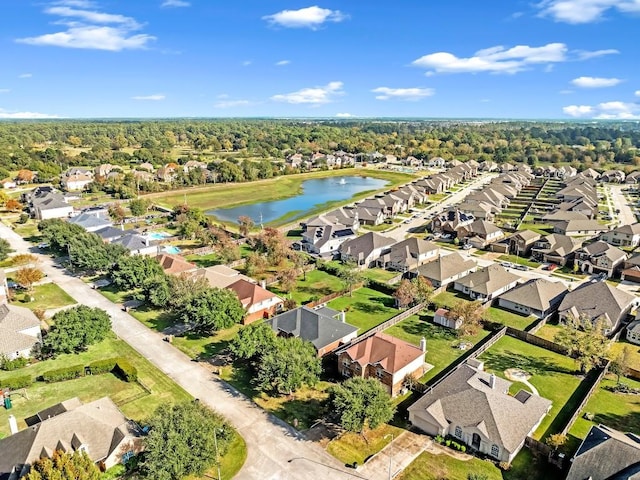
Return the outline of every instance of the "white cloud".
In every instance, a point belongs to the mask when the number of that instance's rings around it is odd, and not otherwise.
[[[612,87],[617,85],[623,81],[617,78],[590,77],[585,76],[572,79],[571,84],[577,87],[584,88],[601,88]]]
[[[282,60],[275,63],[276,66],[285,66],[290,64],[291,63],[290,60]]]
[[[621,13],[640,14],[640,0],[544,0],[538,5],[541,9],[541,15],[552,17],[555,21],[573,24],[578,24],[589,23],[601,20],[606,12],[611,9],[615,9]]]
[[[76,6],[89,7],[89,2],[67,2],[45,9],[45,13],[59,17],[61,19],[54,23],[67,26],[67,30],[33,37],[17,39],[15,42],[38,46],[54,46],[67,48],[94,49],[112,51],[119,51],[125,49],[138,49],[145,48],[149,42],[157,38],[147,34],[134,34],[135,30],[139,30],[143,27],[134,19],[123,15],[106,13],[93,10],[72,7]]]
[[[223,100],[214,104],[215,109],[216,108],[231,108],[236,107],[247,106],[251,104],[251,102],[247,100]]]
[[[286,10],[270,15],[263,16],[262,19],[274,25],[291,28],[309,28],[314,30],[319,28],[323,24],[327,22],[341,22],[349,17],[338,10],[332,10],[318,7],[317,5],[296,10]]]
[[[9,112],[5,110],[0,108],[0,119],[42,119],[57,118],[61,118],[60,116],[43,113],[35,112],[27,112],[29,111],[21,112]]]
[[[8,93],[12,90],[9,89],[4,88],[0,89],[0,94]]]
[[[372,90],[371,91],[378,94],[375,98],[379,100],[385,100],[394,99],[416,101],[426,97],[432,96],[435,92],[435,90],[431,88],[397,88],[379,87]]]
[[[136,96],[130,97],[134,100],[143,101],[160,101],[165,100],[166,96],[163,94],[151,94],[153,95],[140,96]]]
[[[563,89],[565,90],[560,90],[558,93],[563,95],[570,94],[574,93],[574,91],[569,89]]]
[[[355,116],[349,113],[343,112],[345,113],[336,113],[335,117],[336,116],[338,118],[351,118]]]
[[[573,52],[576,56],[578,60],[586,60],[612,54],[619,54],[620,52],[615,49],[602,49],[600,50],[592,51],[576,50]]]
[[[584,105],[572,105],[563,107],[563,112],[568,115],[577,118],[612,119],[640,119],[640,104],[617,101],[610,101],[597,104],[596,106]]]
[[[472,73],[483,72],[513,74],[526,69],[535,64],[547,64],[567,61],[567,46],[562,43],[550,43],[539,47],[533,47],[525,45],[520,45],[507,49],[503,46],[497,46],[477,51],[472,57],[460,58],[449,52],[439,52],[426,55],[413,61],[412,65],[429,69],[429,73]]]
[[[341,95],[344,93],[342,89],[343,83],[338,81],[333,81],[324,86],[320,86],[302,89],[298,91],[286,94],[279,94],[271,97],[272,101],[289,103],[292,104],[313,104],[318,105],[332,102],[335,96]]]
[[[33,75],[30,73],[25,73],[18,75],[18,78],[24,79],[28,78],[32,78]]]
[[[251,60],[245,60],[247,61],[243,61],[241,65],[245,67],[249,66],[253,63],[252,62]]]
[[[640,97],[640,90],[637,90],[634,92],[635,96],[636,96]]]
[[[166,0],[161,4],[161,8],[179,8],[188,7],[192,4],[189,2],[182,0]]]

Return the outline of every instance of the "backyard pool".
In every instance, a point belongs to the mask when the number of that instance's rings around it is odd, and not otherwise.
[[[162,240],[166,238],[171,236],[169,233],[160,231],[147,233],[143,236],[150,240]]]
[[[179,254],[180,252],[180,248],[172,245],[170,245],[163,247],[163,251],[170,254]]]

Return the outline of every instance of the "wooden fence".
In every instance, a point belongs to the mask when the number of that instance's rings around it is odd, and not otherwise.
[[[527,343],[558,353],[562,355],[567,355],[568,352],[566,348],[556,343],[537,336],[527,332],[510,327],[506,327],[508,335],[519,339]]]
[[[561,432],[562,435],[567,435],[582,410],[586,405],[590,398],[598,387],[602,379],[607,372],[611,361],[607,360],[605,364],[597,369],[592,369],[585,377],[578,388],[580,391],[580,386],[585,385],[591,382],[591,385],[575,409],[567,423]]]

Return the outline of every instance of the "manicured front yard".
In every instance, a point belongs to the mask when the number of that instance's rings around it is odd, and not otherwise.
[[[353,291],[351,296],[347,294],[328,303],[328,307],[339,311],[344,310],[346,313],[346,322],[359,328],[359,334],[360,334],[376,326],[392,317],[400,312],[394,305],[395,301],[393,297],[365,287],[357,290]]]
[[[537,439],[544,438],[551,434],[559,432],[568,420],[573,410],[579,401],[577,390],[582,379],[576,375],[576,363],[573,359],[524,342],[508,336],[504,336],[478,359],[485,361],[485,370],[505,378],[505,370],[512,368],[519,368],[532,375],[529,381],[539,392],[541,396],[553,402],[552,408],[532,436]]]
[[[28,374],[34,378],[47,371],[72,365],[86,365],[96,360],[122,356],[128,358],[137,369],[140,383],[126,383],[112,374],[88,376],[73,380],[48,384],[37,382],[26,389],[28,400],[21,395],[12,395],[13,407],[12,411],[0,410],[0,434],[8,434],[8,414],[13,414],[19,421],[22,429],[25,425],[22,420],[47,407],[75,396],[79,397],[84,403],[109,395],[128,417],[138,421],[143,421],[160,405],[168,402],[172,403],[190,400],[190,395],[123,341],[115,338],[109,338],[99,344],[92,346],[85,352],[75,355],[60,355],[55,359],[43,361],[12,372],[0,372],[0,380]]]
[[[531,324],[535,322],[537,318],[533,316],[525,316],[497,307],[491,307],[485,312],[484,317],[488,320],[495,322],[521,330],[523,330]]]
[[[383,424],[374,430],[367,430],[364,437],[360,434],[348,432],[344,433],[339,437],[331,441],[327,446],[327,451],[333,456],[344,463],[352,465],[355,461],[359,465],[364,464],[365,460],[381,450],[388,444],[396,437],[402,433],[402,429],[387,424]]]
[[[509,262],[519,265],[525,265],[531,268],[537,268],[542,264],[535,262],[523,257],[514,255],[501,255],[498,260]]]
[[[386,333],[418,346],[422,337],[426,338],[427,350],[425,361],[434,366],[423,377],[420,381],[425,382],[444,370],[455,360],[464,354],[467,350],[463,350],[457,347],[462,341],[474,345],[490,333],[482,329],[477,335],[470,337],[458,337],[455,331],[432,323],[433,313],[423,316],[414,315],[384,331]]]
[[[58,308],[76,304],[77,302],[63,290],[54,283],[48,283],[35,286],[31,295],[35,299],[32,301],[23,301],[29,295],[21,292],[16,294],[17,301],[15,305],[25,307],[34,310],[40,309],[44,310]]]

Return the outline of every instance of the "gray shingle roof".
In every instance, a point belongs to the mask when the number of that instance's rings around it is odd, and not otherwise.
[[[348,240],[340,246],[340,252],[344,253],[355,258],[366,258],[376,249],[390,246],[395,243],[395,239],[384,236],[375,232],[369,232],[357,238]]]
[[[602,318],[606,318],[608,326],[615,327],[622,313],[636,300],[635,296],[612,286],[605,282],[595,282],[584,284],[567,294],[559,306],[559,314],[572,315],[577,318],[583,316],[593,321]]]
[[[510,272],[500,265],[492,264],[477,271],[469,274],[455,282],[467,287],[471,290],[486,295],[488,295],[514,282],[518,281],[521,277]]]
[[[443,281],[457,275],[473,270],[477,266],[476,262],[470,259],[463,258],[459,253],[453,253],[448,255],[441,255],[437,260],[418,267],[417,272],[421,275],[429,279],[439,281]]]
[[[112,222],[108,219],[102,218],[97,215],[89,213],[84,212],[76,216],[69,219],[69,223],[75,224],[80,226],[85,229],[94,228],[103,228],[112,226]]]
[[[28,329],[40,326],[40,322],[30,309],[19,307],[12,305],[2,304],[0,307],[0,354],[9,354],[30,348],[39,342],[40,339],[20,332]]]
[[[574,457],[566,480],[615,480],[619,479],[634,480],[640,477],[640,437],[631,433],[623,433],[603,425],[593,426],[580,446]]]
[[[477,370],[468,365],[464,364],[409,407],[409,411],[416,416],[425,418],[429,423],[435,423],[444,428],[453,425],[478,428],[492,441],[502,446],[509,452],[514,452],[533,428],[547,412],[551,405],[551,401],[527,392],[520,393],[514,397],[507,393],[512,382],[496,377],[495,386],[491,389],[489,373]]]
[[[558,297],[563,296],[568,291],[565,285],[560,282],[554,282],[544,279],[539,278],[537,279],[532,279],[500,295],[500,298],[510,301],[517,304],[526,306],[535,310],[544,311],[548,310]]]
[[[303,306],[277,315],[268,321],[274,331],[283,333],[304,339],[311,342],[318,351],[335,342],[356,332],[358,328],[343,322],[335,317],[341,312],[326,308],[316,310]]]

